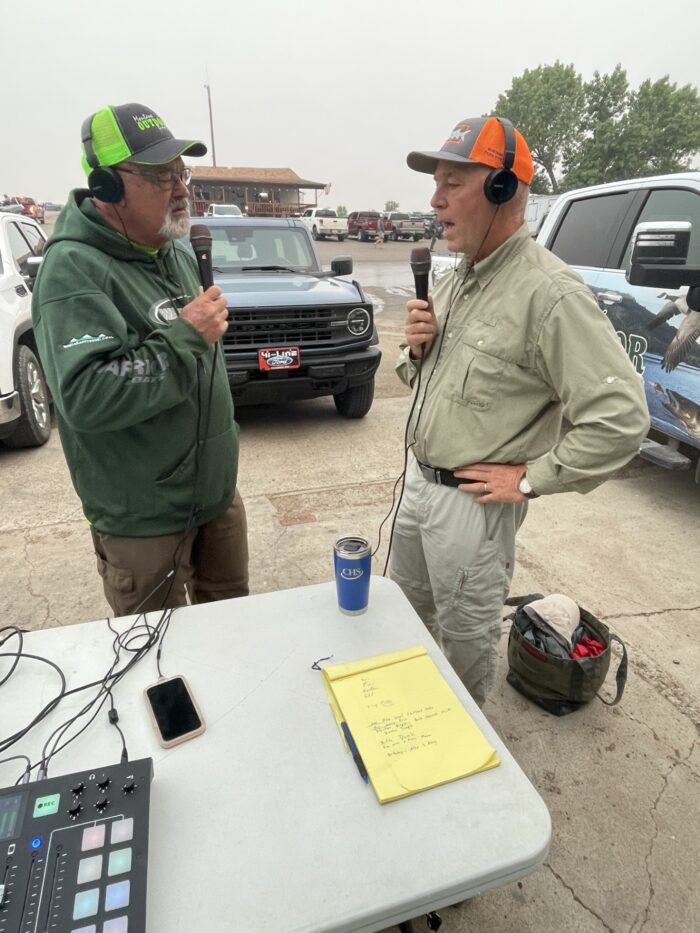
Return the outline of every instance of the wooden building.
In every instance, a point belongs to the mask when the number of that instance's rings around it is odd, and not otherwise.
[[[247,168],[192,166],[192,178],[189,186],[194,216],[204,216],[209,203],[236,204],[243,213],[253,216],[284,217],[300,214],[305,208],[317,206],[317,192],[325,188],[325,184],[301,178],[289,168]]]

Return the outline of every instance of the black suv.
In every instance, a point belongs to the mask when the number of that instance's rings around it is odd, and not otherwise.
[[[374,393],[374,377],[381,358],[371,303],[357,282],[340,277],[352,273],[352,258],[343,256],[333,260],[330,272],[323,272],[308,230],[301,220],[220,217],[205,219],[212,237],[212,257],[215,281],[227,298],[230,325],[222,341],[230,387],[237,404],[305,399],[332,395],[338,412],[348,418],[361,418],[370,410]]]

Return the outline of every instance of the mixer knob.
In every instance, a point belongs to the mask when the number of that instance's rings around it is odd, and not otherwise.
[[[81,803],[78,802],[72,807],[68,809],[68,814],[71,820],[75,820],[79,815],[82,811],[83,808]]]
[[[130,780],[125,783],[122,789],[124,794],[129,795],[133,794],[137,786],[134,780]]]
[[[95,804],[95,809],[100,813],[105,811],[109,805],[110,801],[105,797],[98,800]]]
[[[98,788],[103,791],[107,789],[111,782],[109,776],[103,776],[97,783]]]
[[[85,790],[85,783],[81,781],[75,785],[71,789],[74,796],[78,796],[82,795]]]

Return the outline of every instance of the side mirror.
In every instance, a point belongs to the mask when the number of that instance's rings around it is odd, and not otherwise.
[[[679,287],[683,284],[694,284],[693,280],[700,271],[699,267],[689,267],[687,262],[692,226],[689,221],[656,221],[639,223],[634,229],[630,269],[626,277],[632,285],[673,288]]]
[[[20,265],[20,272],[31,289],[37,276],[40,265],[42,261],[42,256],[30,256]]]
[[[350,275],[353,271],[353,258],[349,256],[335,257],[331,263],[331,273],[336,276]]]

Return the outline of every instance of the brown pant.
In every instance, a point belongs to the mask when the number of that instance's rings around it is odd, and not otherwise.
[[[102,579],[106,598],[116,616],[124,615],[248,595],[248,551],[246,514],[242,498],[237,489],[231,506],[218,518],[188,532],[152,537],[120,537],[102,533],[91,527],[98,571]]]

